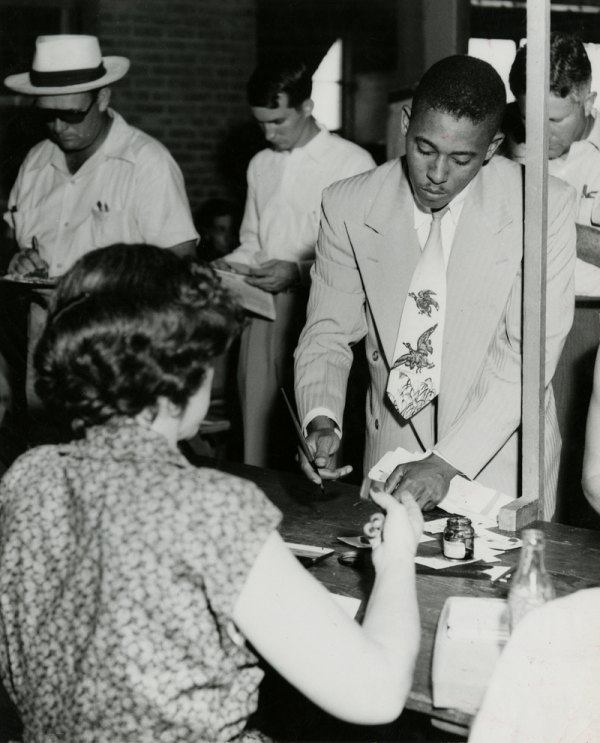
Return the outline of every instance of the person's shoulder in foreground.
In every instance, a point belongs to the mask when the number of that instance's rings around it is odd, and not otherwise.
[[[513,632],[495,669],[481,707],[471,730],[469,743],[550,743],[555,741],[596,743],[600,742],[600,675],[597,670],[600,660],[600,587],[579,591],[547,603],[526,615]]]

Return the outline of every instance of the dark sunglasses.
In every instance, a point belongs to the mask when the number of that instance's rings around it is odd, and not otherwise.
[[[94,96],[88,108],[84,110],[77,110],[69,109],[65,110],[59,109],[41,108],[34,105],[33,110],[34,114],[39,121],[48,124],[53,122],[57,119],[68,124],[78,124],[82,123],[98,99]]]

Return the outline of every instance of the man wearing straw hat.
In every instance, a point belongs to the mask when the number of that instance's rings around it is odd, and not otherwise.
[[[98,38],[84,35],[51,35],[38,37],[31,72],[7,76],[5,85],[18,93],[34,97],[32,112],[46,124],[49,136],[28,153],[10,195],[5,220],[12,229],[19,249],[9,264],[9,273],[60,276],[82,255],[94,249],[117,243],[150,243],[186,255],[194,251],[198,236],[194,227],[181,171],[165,147],[150,136],[127,124],[121,116],[109,107],[111,92],[109,86],[127,74],[130,60],[117,56],[102,57]],[[29,332],[29,356],[43,325],[46,313],[37,305],[32,305]],[[28,400],[35,401],[28,365]]]

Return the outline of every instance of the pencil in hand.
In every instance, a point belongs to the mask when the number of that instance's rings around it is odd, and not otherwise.
[[[302,432],[299,422],[295,413],[283,388],[280,388],[290,414],[299,442],[301,448],[310,465],[313,470],[321,480],[320,484],[320,488],[323,494],[325,494],[324,484],[315,461]]]

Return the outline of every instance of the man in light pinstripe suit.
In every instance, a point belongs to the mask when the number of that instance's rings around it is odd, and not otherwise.
[[[366,470],[386,452],[400,446],[412,451],[432,451],[428,457],[398,469],[389,477],[387,489],[410,490],[425,510],[442,500],[454,475],[460,474],[516,497],[519,486],[519,429],[521,421],[521,361],[523,222],[523,184],[522,167],[494,155],[503,137],[498,132],[505,105],[505,89],[497,73],[485,62],[466,56],[454,56],[436,63],[425,75],[403,119],[407,157],[384,164],[373,171],[332,185],[323,195],[321,226],[306,325],[296,352],[296,398],[308,440],[323,479],[333,479],[348,473],[348,467],[333,468],[331,456],[339,446],[347,380],[352,359],[351,346],[364,336],[370,375],[367,405]],[[439,396],[409,420],[402,419],[388,400],[386,388],[405,298],[429,230],[431,212],[449,206],[442,220],[442,245],[446,262],[447,300]],[[550,178],[547,257],[546,426],[546,519],[553,516],[560,445],[551,381],[566,336],[571,326],[574,308],[573,274],[575,257],[574,192],[566,184]],[[318,478],[304,460],[303,471],[316,482]]]

